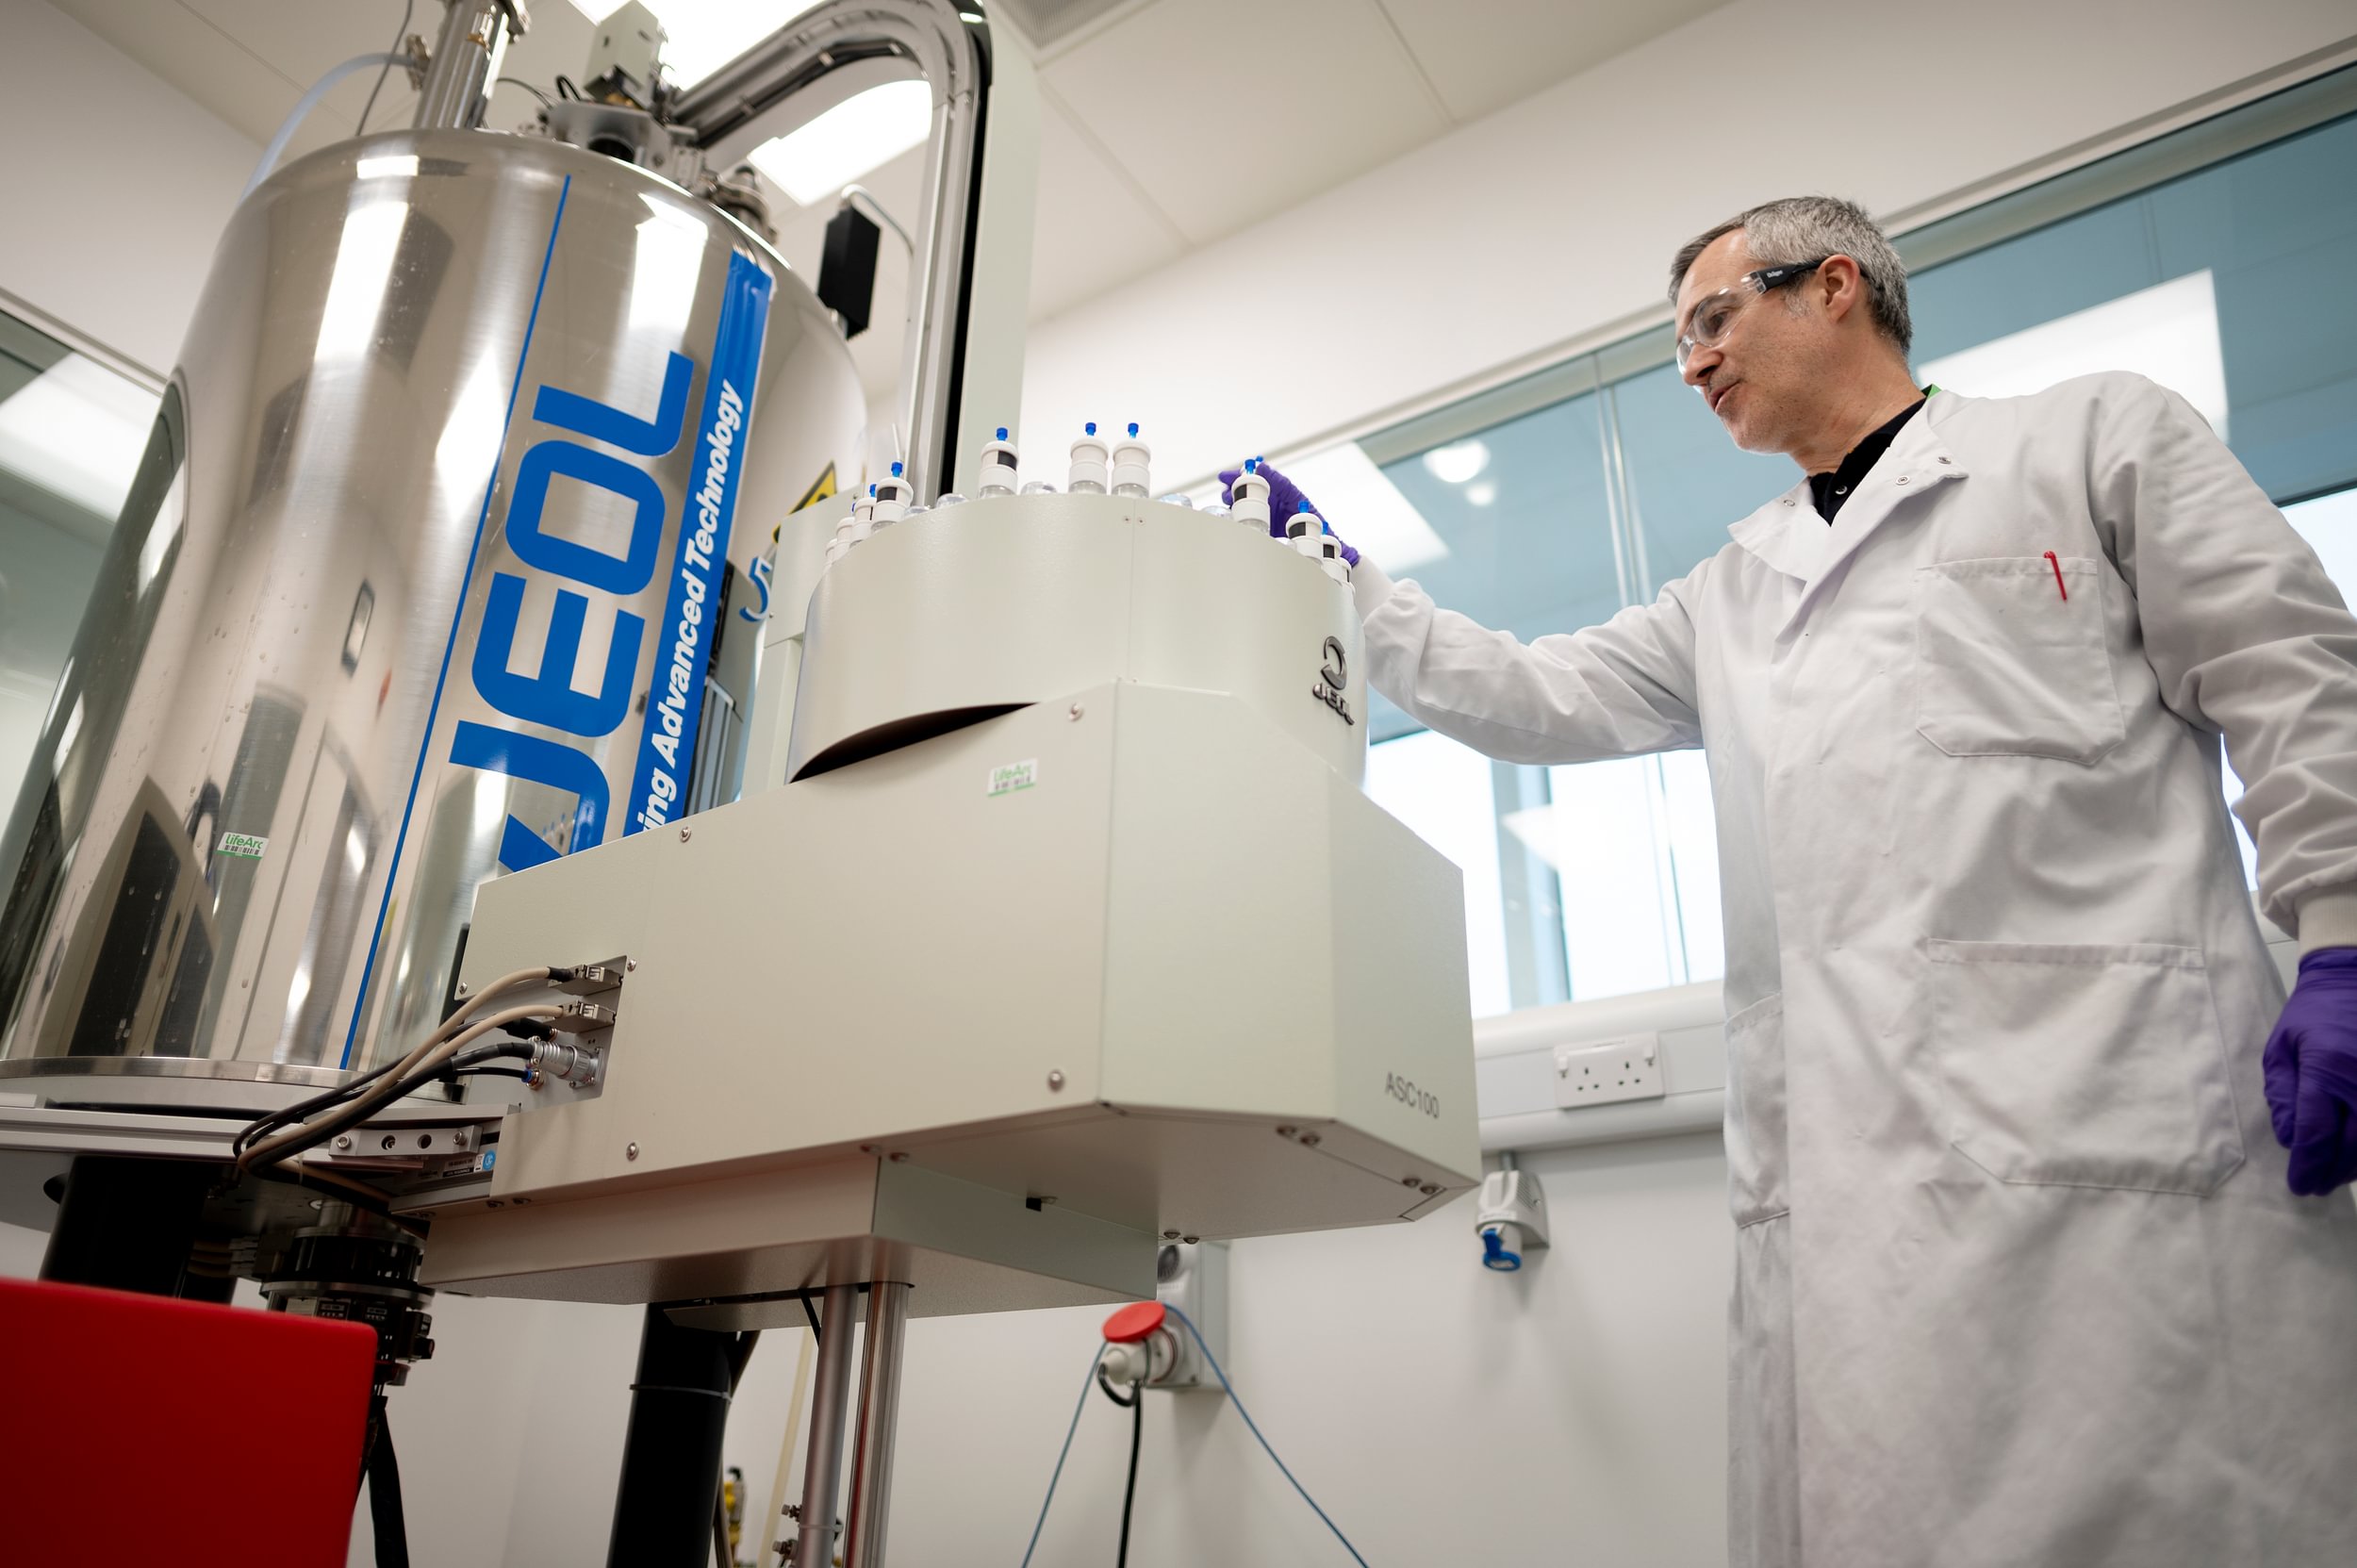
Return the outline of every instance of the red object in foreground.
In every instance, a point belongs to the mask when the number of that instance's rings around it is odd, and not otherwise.
[[[2056,553],[2051,551],[2044,553],[2044,558],[2048,560],[2053,570],[2063,602],[2067,602],[2068,599],[2067,587],[2060,568]]]
[[[354,1514],[377,1339],[367,1326],[68,1285],[0,1279],[0,1560],[31,1568],[65,1568],[135,1560],[171,1563],[176,1568],[342,1568]]]
[[[1105,1341],[1116,1344],[1143,1342],[1165,1325],[1167,1312],[1163,1303],[1157,1300],[1134,1303],[1120,1309],[1106,1320],[1102,1331]]]

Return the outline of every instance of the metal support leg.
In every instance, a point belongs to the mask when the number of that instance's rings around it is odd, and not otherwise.
[[[866,1334],[862,1365],[862,1385],[852,1463],[845,1559],[846,1568],[883,1568],[904,1334],[911,1288],[907,1283],[879,1282],[870,1285]]]
[[[750,1354],[750,1336],[683,1327],[672,1322],[665,1306],[651,1305],[645,1312],[607,1559],[608,1568],[701,1568],[712,1560],[712,1515],[719,1486],[725,1427],[743,1353]]]
[[[853,1330],[858,1315],[858,1288],[850,1284],[828,1285],[822,1299],[821,1339],[805,1464],[805,1481],[794,1562],[797,1568],[832,1568],[843,1440],[847,1421]]]

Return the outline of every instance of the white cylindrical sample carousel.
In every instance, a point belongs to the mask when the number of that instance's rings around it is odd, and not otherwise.
[[[1310,559],[1189,508],[1123,497],[1044,494],[977,499],[944,515],[926,514],[875,536],[832,567],[814,594],[785,777],[806,777],[1007,712],[1114,681],[1231,694],[1355,784],[1363,778],[1366,734],[1351,671],[1362,668],[1360,621],[1350,596]]]

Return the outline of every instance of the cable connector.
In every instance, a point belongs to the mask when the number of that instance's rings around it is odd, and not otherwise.
[[[613,1008],[600,1003],[584,1000],[567,1003],[549,1023],[555,1032],[581,1034],[610,1028],[616,1023],[618,1015]]]
[[[550,1043],[534,1047],[529,1065],[531,1072],[568,1082],[578,1089],[585,1089],[597,1081],[601,1061],[600,1054],[583,1046],[564,1043]]]
[[[602,963],[580,965],[551,971],[551,982],[557,988],[574,995],[586,996],[619,988],[624,982],[624,969],[617,964]]]

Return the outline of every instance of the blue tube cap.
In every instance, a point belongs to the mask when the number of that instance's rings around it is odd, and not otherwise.
[[[1084,434],[1093,437],[1096,435],[1097,431],[1096,423],[1093,421],[1085,423],[1084,428]]]
[[[901,477],[905,469],[901,461],[894,461],[891,466],[891,475],[895,477]]]
[[[1128,435],[1131,437],[1136,437],[1139,434],[1140,427],[1138,421],[1129,421],[1127,427]]]
[[[1008,437],[1008,427],[997,427],[995,438],[1000,441],[1005,441]]]
[[[1494,1271],[1505,1272],[1518,1271],[1522,1266],[1523,1261],[1520,1255],[1505,1249],[1499,1229],[1485,1229],[1481,1233],[1484,1248],[1483,1265]]]

